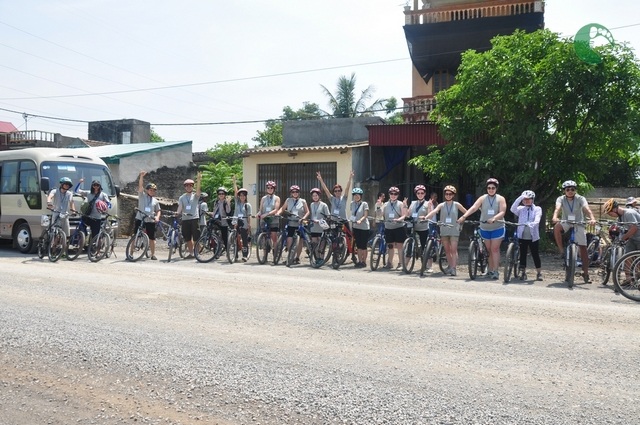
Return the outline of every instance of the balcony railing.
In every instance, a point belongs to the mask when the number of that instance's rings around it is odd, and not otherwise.
[[[471,7],[451,7],[432,9],[428,1],[423,1],[422,9],[418,9],[418,1],[414,0],[414,8],[412,11],[410,6],[405,6],[405,25],[425,24],[454,21],[492,17],[508,16],[538,12],[543,12],[544,6],[544,2],[540,0],[526,1],[515,1],[511,2],[497,1],[484,2],[480,5]]]
[[[30,130],[26,131],[21,131],[10,133],[8,143],[11,144],[21,144],[33,142],[49,142],[54,143],[56,133],[53,133],[36,130]]]
[[[403,115],[405,123],[426,121],[430,120],[430,115],[436,105],[436,100],[434,96],[418,96],[410,98],[403,98],[404,105],[403,106]]]

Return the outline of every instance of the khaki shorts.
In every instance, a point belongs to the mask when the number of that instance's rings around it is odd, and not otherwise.
[[[575,228],[574,238],[578,246],[587,246],[586,230],[584,226],[580,226],[576,225]],[[569,230],[572,226],[568,224],[564,223],[560,223],[562,227],[564,232],[568,232]]]
[[[458,242],[459,238],[459,236],[441,236],[441,241],[448,241],[449,243]]]

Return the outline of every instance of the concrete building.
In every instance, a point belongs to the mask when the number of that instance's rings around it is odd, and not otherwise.
[[[121,144],[125,145],[129,144],[148,143],[151,141],[151,128],[150,123],[135,119],[123,119],[119,120],[103,121],[90,122],[88,126],[88,139],[117,144]]]

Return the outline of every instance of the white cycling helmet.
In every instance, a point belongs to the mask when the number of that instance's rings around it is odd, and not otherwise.
[[[535,199],[535,194],[533,191],[529,190],[524,190],[526,191],[522,192],[521,196],[525,198],[526,199]]]
[[[568,187],[577,187],[577,183],[575,181],[571,180],[566,180],[568,181],[563,182],[562,187],[562,189],[566,189]]]

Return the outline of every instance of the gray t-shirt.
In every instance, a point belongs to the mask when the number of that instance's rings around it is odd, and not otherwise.
[[[139,198],[138,201],[138,208],[151,216],[149,217],[145,217],[144,220],[146,222],[154,222],[155,220],[154,216],[156,212],[160,210],[160,206],[158,201],[155,197],[151,197],[143,191],[138,193]],[[137,212],[136,217],[137,220],[142,220],[143,216],[141,213]]]
[[[622,222],[629,223],[638,223],[635,225],[640,226],[640,213],[632,208],[626,208],[623,214],[620,218]],[[630,239],[636,242],[640,242],[640,229],[638,229],[634,235]]]
[[[369,211],[368,203],[363,201],[359,202],[352,201],[350,205],[350,219],[352,222],[352,226],[354,229],[369,230],[370,228],[370,224],[368,219],[363,220],[359,225],[356,221],[364,217],[366,211]]]
[[[303,217],[305,213],[304,205],[306,205],[306,200],[300,198],[294,199],[296,198],[287,198],[285,202],[285,210],[291,213],[299,218]],[[291,226],[297,226],[299,223],[299,219],[289,219],[288,224]]]
[[[460,225],[456,223],[459,216],[459,208],[460,204],[456,201],[446,202],[441,203],[439,212],[440,216],[440,221],[445,224],[450,224],[453,226],[440,226],[440,236],[452,236],[456,237],[460,235]]]
[[[110,203],[109,196],[105,193],[101,191],[97,196],[97,200],[93,201],[96,195],[87,190],[78,190],[77,193],[87,198],[87,202],[93,202],[92,208],[88,217],[93,219],[98,220],[102,219],[102,214],[96,208],[95,203],[99,200],[103,201],[109,205]]]
[[[485,221],[492,218],[500,212],[500,201],[504,199],[501,195],[497,194],[492,197],[488,195],[483,195],[484,197],[480,209],[481,212],[480,221]],[[492,223],[483,223],[479,226],[482,230],[489,231],[495,230],[505,227],[504,223],[496,222]]]
[[[309,206],[310,212],[310,216],[311,220],[321,220],[326,219],[329,215],[329,209],[326,203],[320,201],[317,202],[312,202]],[[315,233],[319,233],[324,232],[322,228],[319,224],[314,222],[312,226],[311,231]]]
[[[576,194],[571,202],[565,195],[559,196],[556,200],[556,208],[559,204],[561,206],[562,220],[568,220],[581,222],[584,221],[584,215],[583,208],[589,205],[586,198],[580,195]]]
[[[392,220],[396,219],[402,216],[402,202],[395,200],[397,201],[390,201],[385,203],[382,209],[385,228],[390,229],[395,229],[400,228],[404,226],[404,222],[392,222]]]
[[[198,197],[197,197],[195,191],[190,193],[185,193],[178,198],[178,203],[181,208],[182,216],[182,221],[190,220],[199,219]]]
[[[422,201],[416,200],[411,203],[409,207],[409,215],[415,220],[414,225],[414,229],[417,231],[424,231],[428,230],[429,226],[429,222],[425,220],[419,221],[418,222],[418,218],[427,215],[429,211],[429,203],[425,200]]]
[[[235,216],[242,220],[243,223],[242,228],[249,228],[249,220],[252,213],[252,207],[250,203],[241,203],[239,198],[235,198],[235,205],[234,216]]]
[[[331,214],[336,215],[343,219],[347,219],[346,211],[347,201],[347,194],[341,197],[331,196],[330,202],[331,206]]]

